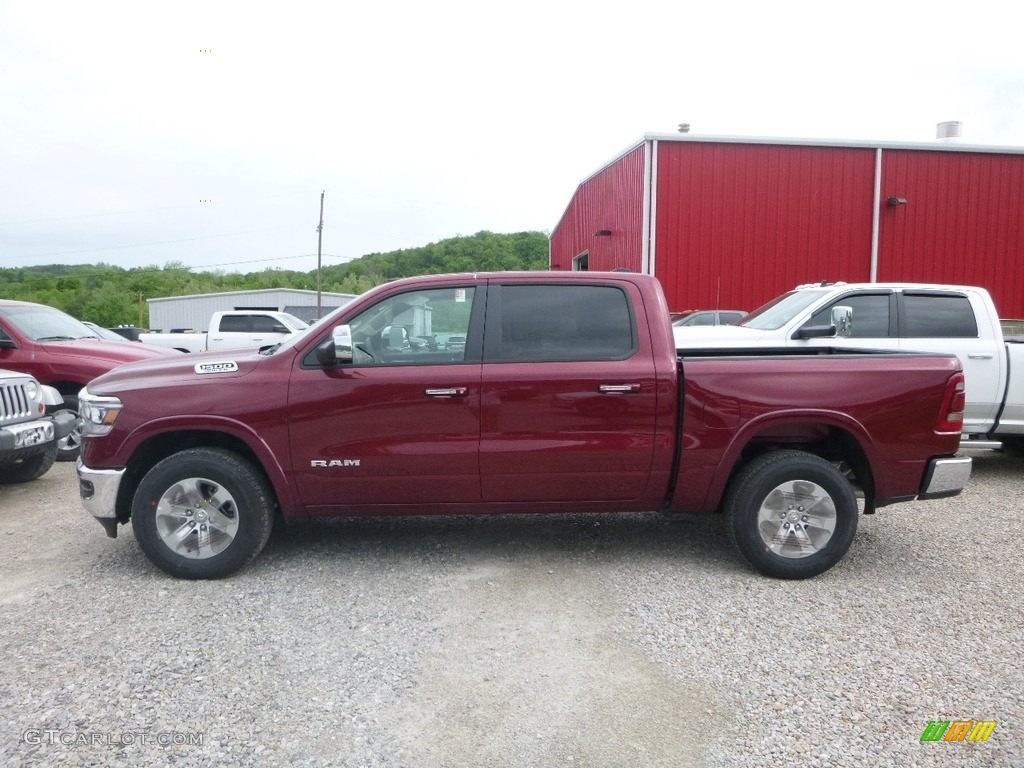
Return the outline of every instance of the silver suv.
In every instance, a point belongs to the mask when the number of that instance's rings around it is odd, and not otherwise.
[[[75,425],[75,415],[67,411],[53,413],[54,409],[64,404],[61,396],[54,388],[39,384],[31,375],[0,369],[0,484],[26,482],[42,475],[50,468],[56,459],[58,441],[70,434]]]

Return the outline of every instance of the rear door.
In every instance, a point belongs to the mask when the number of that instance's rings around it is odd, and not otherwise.
[[[508,283],[489,286],[482,384],[481,483],[485,502],[522,502],[625,501],[639,498],[647,487],[654,451],[658,395],[656,372],[649,331],[639,332],[632,302],[640,300],[633,286],[615,283]]]
[[[245,313],[226,313],[220,316],[216,328],[211,328],[207,335],[207,342],[209,350],[218,350],[246,348],[251,346],[251,316]]]
[[[966,380],[966,407],[964,417],[964,429],[968,432],[984,432],[989,428],[1001,401],[1004,386],[1002,348],[997,348],[994,329],[979,327],[978,318],[987,319],[989,314],[976,312],[968,294],[960,291],[906,289],[900,294],[899,313],[901,348],[905,351],[915,351],[957,354],[963,366]]]

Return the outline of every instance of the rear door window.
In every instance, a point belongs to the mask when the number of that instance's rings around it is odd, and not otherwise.
[[[245,315],[223,315],[220,320],[219,331],[223,333],[230,332],[249,333],[249,316]]]
[[[628,298],[622,289],[616,286],[551,284],[547,285],[502,285],[498,291],[497,332],[492,332],[489,320],[485,356],[487,360],[546,362],[596,360],[620,360],[631,356],[637,348],[636,332]]]
[[[979,333],[975,315],[968,298],[961,294],[935,293],[905,293],[903,297],[903,322],[902,335],[908,338],[977,338]]]

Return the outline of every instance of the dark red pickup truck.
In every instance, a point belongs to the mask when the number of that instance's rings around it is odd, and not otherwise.
[[[42,384],[54,387],[63,397],[63,410],[77,413],[79,390],[94,378],[123,363],[170,356],[179,356],[180,352],[100,339],[94,331],[66,313],[49,306],[27,302],[0,299],[0,366],[31,375]],[[79,438],[77,429],[58,440],[57,461],[75,461],[79,452]]]
[[[970,476],[971,459],[957,456],[964,400],[962,371],[956,356],[828,351],[677,358],[666,300],[655,278],[627,273],[511,273],[437,276],[399,280],[374,289],[300,336],[261,352],[215,353],[129,364],[93,380],[80,395],[83,441],[79,470],[83,503],[111,535],[130,518],[139,544],[156,566],[185,578],[218,578],[241,568],[265,546],[276,511],[287,520],[314,516],[537,512],[701,511],[725,513],[738,548],[760,572],[782,578],[814,577],[840,560],[852,542],[862,501],[864,513],[898,501],[958,494]]]

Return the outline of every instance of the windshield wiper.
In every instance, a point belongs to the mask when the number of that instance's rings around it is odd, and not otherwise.
[[[55,341],[76,340],[75,337],[69,336],[51,336],[47,337],[41,337],[36,339],[36,341]]]

